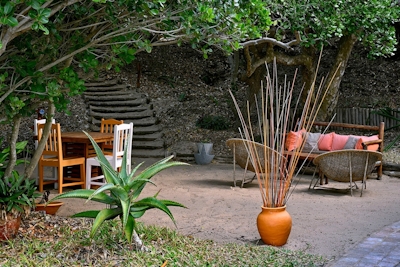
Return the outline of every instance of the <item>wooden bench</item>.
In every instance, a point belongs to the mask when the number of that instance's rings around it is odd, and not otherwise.
[[[330,122],[314,122],[312,126],[321,126],[325,127],[329,126],[329,130],[332,131],[337,128],[341,128],[348,129],[371,132],[378,134],[378,140],[363,142],[362,144],[365,151],[369,145],[379,144],[378,152],[383,152],[384,128],[384,122],[382,122],[377,126],[364,125],[352,124],[333,122],[329,123]],[[319,151],[318,153],[287,151],[283,153],[288,156],[299,155],[299,159],[312,161],[319,155],[325,151]],[[376,163],[378,179],[381,179],[382,175],[382,161]]]

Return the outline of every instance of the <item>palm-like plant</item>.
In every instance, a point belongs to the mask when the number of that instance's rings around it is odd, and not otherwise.
[[[132,235],[137,246],[144,249],[141,241],[136,233],[136,219],[140,218],[147,210],[155,208],[161,210],[167,214],[175,224],[174,218],[168,206],[186,207],[184,205],[170,200],[161,200],[157,198],[158,193],[154,196],[138,199],[146,184],[151,183],[150,179],[159,172],[170,167],[180,165],[189,165],[186,163],[174,161],[170,161],[173,156],[163,159],[148,167],[137,175],[135,175],[142,163],[138,165],[129,173],[126,167],[126,158],[124,155],[121,169],[119,172],[113,169],[103,153],[101,149],[88,133],[85,132],[94,146],[99,161],[106,181],[106,183],[96,190],[92,189],[79,189],[61,194],[49,201],[51,202],[65,198],[80,198],[94,201],[106,204],[106,208],[99,210],[91,210],[78,213],[71,217],[83,217],[95,219],[91,230],[90,237],[92,238],[101,225],[107,220],[111,220],[119,216],[121,220],[127,242],[132,242]],[[127,147],[125,147],[125,156]]]

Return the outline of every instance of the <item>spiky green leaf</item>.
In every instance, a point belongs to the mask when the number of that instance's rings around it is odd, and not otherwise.
[[[66,192],[59,195],[50,200],[50,202],[66,198],[78,198],[85,199],[89,200],[90,196],[92,201],[98,202],[106,204],[113,205],[117,204],[117,201],[113,198],[107,194],[103,192],[96,195],[92,197],[94,190],[90,189],[78,189],[72,191]]]
[[[132,235],[134,230],[136,226],[135,218],[129,214],[128,217],[127,222],[124,228],[124,230],[125,236],[129,243],[133,242],[132,241]]]
[[[104,209],[99,212],[96,217],[91,230],[90,237],[91,235],[92,239],[98,229],[105,220],[107,220],[112,219],[121,214],[121,209],[117,208],[115,209]]]

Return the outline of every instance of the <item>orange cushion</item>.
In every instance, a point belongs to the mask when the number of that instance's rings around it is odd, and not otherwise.
[[[332,150],[332,144],[333,140],[334,132],[327,134],[321,134],[321,136],[318,142],[318,148],[319,150],[330,151]]]
[[[332,150],[342,150],[344,147],[349,138],[349,135],[342,135],[334,133],[333,135],[332,146]]]
[[[297,132],[291,131],[286,135],[285,148],[287,151],[291,151],[296,149],[296,148],[300,147],[303,141],[303,136],[302,138],[303,133],[305,130],[303,129]]]
[[[379,139],[378,135],[374,135],[367,137],[363,136],[358,140],[356,144],[355,149],[363,149],[362,143],[368,141],[378,140]],[[369,145],[367,148],[367,150],[376,151],[379,149],[379,144],[375,144],[373,145]]]

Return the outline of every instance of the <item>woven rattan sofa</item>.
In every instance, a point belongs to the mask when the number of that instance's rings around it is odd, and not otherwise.
[[[353,130],[359,132],[365,133],[366,137],[371,134],[377,135],[376,140],[361,142],[363,150],[371,150],[383,153],[384,135],[384,122],[382,122],[376,126],[366,125],[352,124],[332,122],[315,122],[312,124],[322,132],[324,127],[328,127],[330,134],[336,130]],[[306,159],[312,161],[321,154],[329,152],[329,151],[320,150],[316,151],[316,150],[307,151],[304,149],[300,152],[299,149],[296,149],[291,151],[285,151],[284,154],[288,156],[294,155],[294,153],[301,153],[300,154],[300,159]],[[381,180],[382,174],[382,161],[376,162],[377,172],[377,178]]]

